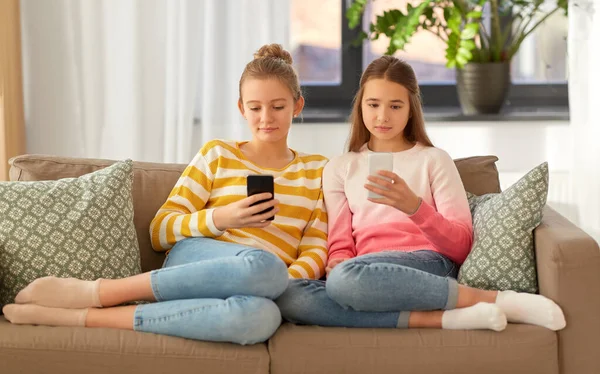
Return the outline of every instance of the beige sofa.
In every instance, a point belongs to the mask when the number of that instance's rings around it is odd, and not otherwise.
[[[505,332],[420,329],[409,330],[329,328],[283,324],[268,343],[249,346],[195,341],[146,333],[108,329],[94,329],[12,325],[0,316],[0,373],[142,373],[146,374],[159,373],[269,373],[278,374],[301,373],[459,373],[600,374],[600,250],[592,238],[547,206],[542,223],[535,231],[535,240],[540,292],[558,302],[564,310],[568,323],[567,328],[557,333],[538,327],[523,325],[509,325]],[[135,163],[134,202],[136,224],[144,272],[161,266],[164,255],[153,252],[149,243],[148,226],[154,214],[166,198],[185,165],[143,163]],[[61,158],[26,154],[11,160],[11,180],[47,180],[79,176],[109,165],[112,161],[102,160]],[[476,194],[498,191],[499,187],[495,156],[455,160],[466,188]]]

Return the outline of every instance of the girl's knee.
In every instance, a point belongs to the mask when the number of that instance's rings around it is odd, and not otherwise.
[[[252,281],[256,284],[258,296],[262,296],[273,300],[280,296],[286,289],[288,285],[289,278],[286,264],[278,257],[272,253],[257,249],[250,251],[244,255],[244,259],[250,263],[250,268],[254,278]]]
[[[326,286],[326,291],[328,296],[342,306],[353,306],[356,293],[360,285],[359,284],[358,277],[353,272],[358,264],[343,262],[335,267],[330,273],[327,279]]]
[[[235,327],[232,331],[231,341],[244,345],[253,344],[264,342],[270,338],[276,331],[281,323],[282,319],[280,311],[277,305],[270,299],[258,297],[251,297],[246,302],[243,310],[239,310],[239,315],[234,316],[234,323]]]
[[[288,321],[296,323],[300,321],[304,310],[310,303],[311,295],[305,291],[309,282],[304,279],[294,279],[289,282],[288,288],[275,300],[275,302],[279,309],[283,318]]]

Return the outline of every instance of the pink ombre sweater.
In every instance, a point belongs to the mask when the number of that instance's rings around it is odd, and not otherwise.
[[[367,181],[368,167],[367,155],[370,151],[365,144],[359,152],[350,152],[332,159],[324,168],[323,183],[325,203],[328,214],[328,241],[329,261],[341,258],[349,258],[382,251],[410,251],[426,249],[439,252],[459,264],[463,263],[471,248],[473,231],[470,211],[463,184],[453,161],[449,155],[443,150],[418,144],[409,150],[393,153],[393,171],[407,182],[412,191],[423,200],[419,208],[413,215],[408,215],[394,208],[385,205],[373,203],[367,200],[367,190],[363,187]]]

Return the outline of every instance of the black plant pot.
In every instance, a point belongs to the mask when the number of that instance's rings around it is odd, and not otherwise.
[[[511,83],[510,70],[510,62],[500,62],[498,63],[470,63],[465,65],[463,69],[456,69],[456,78],[459,101],[464,115],[489,114],[498,114],[504,103]]]

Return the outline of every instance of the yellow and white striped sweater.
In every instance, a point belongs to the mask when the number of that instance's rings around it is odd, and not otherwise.
[[[167,251],[177,242],[188,237],[209,237],[218,240],[246,245],[268,251],[277,255],[288,265],[290,277],[318,279],[323,275],[327,257],[327,216],[323,200],[322,183],[322,171],[328,160],[324,156],[303,154],[294,151],[295,158],[286,168],[278,170],[258,167],[244,156],[239,147],[240,143],[214,140],[205,144],[185,170],[174,187],[167,200],[159,210],[150,225],[152,245],[156,251]],[[212,217],[214,209],[241,200],[247,196],[246,177],[251,174],[270,174],[274,176],[275,197],[279,202],[279,211],[270,225],[265,228],[226,229],[223,233],[215,227]]]

